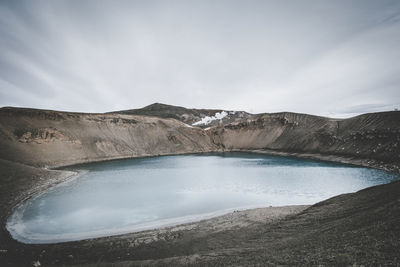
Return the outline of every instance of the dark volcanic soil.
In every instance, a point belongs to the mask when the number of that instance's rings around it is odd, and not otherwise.
[[[366,189],[356,193],[341,195],[319,203],[311,207],[301,206],[274,207],[236,212],[204,221],[155,230],[118,236],[49,245],[28,245],[19,243],[10,237],[3,225],[8,213],[2,213],[3,226],[0,233],[0,261],[3,266],[32,266],[33,262],[40,261],[42,266],[55,265],[64,265],[111,266],[125,266],[148,265],[261,265],[376,265],[400,265],[398,252],[400,248],[400,181],[389,184]],[[12,206],[26,197],[47,187],[52,183],[58,183],[71,176],[70,172],[45,170],[0,160],[1,169],[0,208],[8,212]]]
[[[156,117],[114,113],[110,114],[90,114],[11,108],[0,108],[0,266],[33,266],[40,262],[41,266],[74,265],[78,266],[195,265],[227,265],[231,266],[256,265],[347,266],[400,266],[400,182],[369,188],[356,193],[341,195],[309,207],[303,206],[274,207],[236,212],[208,220],[166,228],[118,236],[49,245],[26,245],[13,240],[5,228],[5,222],[13,207],[28,197],[50,186],[70,178],[75,173],[44,168],[93,161],[154,155],[240,150],[319,159],[372,167],[400,173],[400,112],[392,112],[367,114],[344,120],[339,120],[294,113],[282,113],[253,115],[203,130],[183,123],[186,117],[197,120],[204,114],[213,115],[214,110],[192,110],[158,104],[139,111]],[[173,119],[176,114],[181,121]]]

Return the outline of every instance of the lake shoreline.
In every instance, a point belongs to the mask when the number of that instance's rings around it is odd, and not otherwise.
[[[32,181],[26,184],[22,181],[18,184],[9,183],[12,188],[11,200],[4,195],[6,187],[1,189],[3,190],[0,205],[1,209],[7,212],[1,216],[1,235],[0,260],[7,263],[11,266],[16,259],[18,254],[33,255],[30,260],[37,258],[42,261],[47,262],[42,254],[42,250],[49,251],[53,251],[55,257],[50,257],[48,262],[58,260],[52,264],[71,263],[71,258],[62,259],[65,252],[72,248],[75,250],[80,247],[95,246],[95,244],[103,244],[111,239],[127,239],[132,238],[132,234],[127,234],[119,236],[98,238],[81,241],[70,242],[51,245],[30,245],[22,244],[12,239],[8,232],[5,228],[5,224],[9,214],[16,206],[24,200],[54,185],[74,178],[79,174],[68,172],[70,171],[37,168],[18,163],[8,162],[5,164],[12,169],[20,169],[14,175],[18,181],[22,175],[34,176],[36,181]],[[398,165],[367,160],[315,154],[294,153],[266,150],[226,150],[213,152],[245,152],[266,154],[273,155],[300,157],[349,164],[380,169],[396,173],[400,173]],[[300,208],[293,206],[281,210],[286,216],[279,217],[279,221],[287,216],[293,216],[304,211],[305,207]],[[169,231],[163,228],[153,230],[135,233],[141,236],[148,234],[153,235],[151,231]],[[212,223],[214,219],[226,216],[226,215],[194,223],[203,224]],[[251,209],[239,213],[245,217],[251,213]],[[173,226],[185,232],[185,224]],[[93,263],[88,254],[88,261]],[[2,160],[3,168],[6,161]],[[157,240],[153,242],[144,243],[146,246]],[[17,260],[15,265],[22,263]],[[79,257],[85,258],[84,253]],[[207,231],[202,233],[207,235]],[[176,154],[167,154],[171,156]],[[271,208],[262,208],[266,210]],[[188,153],[191,154],[199,154],[197,153]],[[92,253],[87,251],[86,253]]]
[[[374,185],[385,184],[398,179],[396,175],[377,170],[329,162],[244,152],[227,152],[223,153],[203,153],[191,155],[179,155],[116,161],[72,166],[66,169],[78,172],[78,176],[73,176],[68,181],[41,192],[17,207],[7,221],[6,228],[17,241],[27,244],[51,244],[118,235],[155,229],[208,219],[235,211],[259,208],[268,206],[279,207],[291,205],[311,205],[340,194],[354,192]]]

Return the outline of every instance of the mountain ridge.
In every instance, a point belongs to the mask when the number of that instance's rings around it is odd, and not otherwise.
[[[291,112],[257,114],[237,120],[217,122],[208,127],[195,127],[176,119],[167,117],[112,113],[80,113],[20,108],[0,108],[0,239],[0,262],[8,266],[30,266],[39,261],[44,265],[97,265],[103,259],[105,264],[136,265],[236,265],[314,265],[323,263],[329,265],[349,265],[360,264],[395,265],[399,263],[397,255],[400,247],[399,200],[400,181],[369,188],[358,192],[337,196],[309,207],[276,207],[237,212],[213,219],[190,224],[125,235],[57,244],[27,246],[14,240],[4,226],[9,214],[18,203],[56,184],[72,178],[73,173],[53,168],[80,163],[127,158],[193,153],[239,151],[311,158],[377,168],[400,173],[400,112],[369,113],[347,119],[335,119]]]
[[[174,116],[181,119],[172,118],[174,106],[154,104],[145,109],[135,113],[144,113],[148,110],[157,112],[149,115],[128,114],[115,112],[107,113],[85,113],[10,107],[0,109],[0,145],[3,149],[0,153],[0,158],[6,159],[11,158],[50,166],[60,164],[63,158],[79,158],[83,161],[97,158],[137,156],[151,154],[214,151],[237,149],[269,149],[287,152],[321,153],[394,162],[400,161],[400,111],[369,113],[346,119],[335,119],[319,116],[289,112],[254,114],[247,113],[247,117],[233,117],[238,113],[226,115],[221,121],[217,119],[199,127],[191,126],[181,115],[200,111],[177,107],[181,111]],[[224,110],[207,110],[207,115],[216,115],[212,113]],[[198,116],[196,120],[206,113],[202,110]],[[68,151],[73,156],[69,156],[61,151]]]

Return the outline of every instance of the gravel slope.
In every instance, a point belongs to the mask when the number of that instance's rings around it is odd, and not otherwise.
[[[400,266],[400,182],[369,188],[356,193],[338,196],[309,207],[301,206],[275,207],[237,212],[200,222],[126,235],[50,245],[25,245],[13,240],[5,229],[5,220],[15,205],[35,193],[39,192],[52,185],[73,177],[74,173],[47,169],[53,167],[79,163],[120,158],[234,150],[313,158],[379,168],[400,173],[400,112],[372,113],[345,120],[338,120],[302,114],[289,113],[261,114],[207,129],[192,127],[176,119],[113,113],[109,114],[89,114],[14,108],[0,108],[0,260],[1,266],[32,266],[37,260],[44,266],[59,265],[92,266],[181,265],[252,265],[320,265],[324,266],[361,265],[381,265]]]

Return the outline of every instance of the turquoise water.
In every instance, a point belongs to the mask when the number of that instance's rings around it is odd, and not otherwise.
[[[377,170],[323,162],[283,157],[238,153],[169,156],[113,161],[75,166],[68,169],[85,171],[79,177],[54,187],[20,205],[8,220],[7,228],[15,239],[27,243],[52,243],[119,234],[202,219],[235,210],[258,207],[306,204],[312,204],[339,194],[357,191],[370,186],[387,183],[399,178],[396,175]]]

